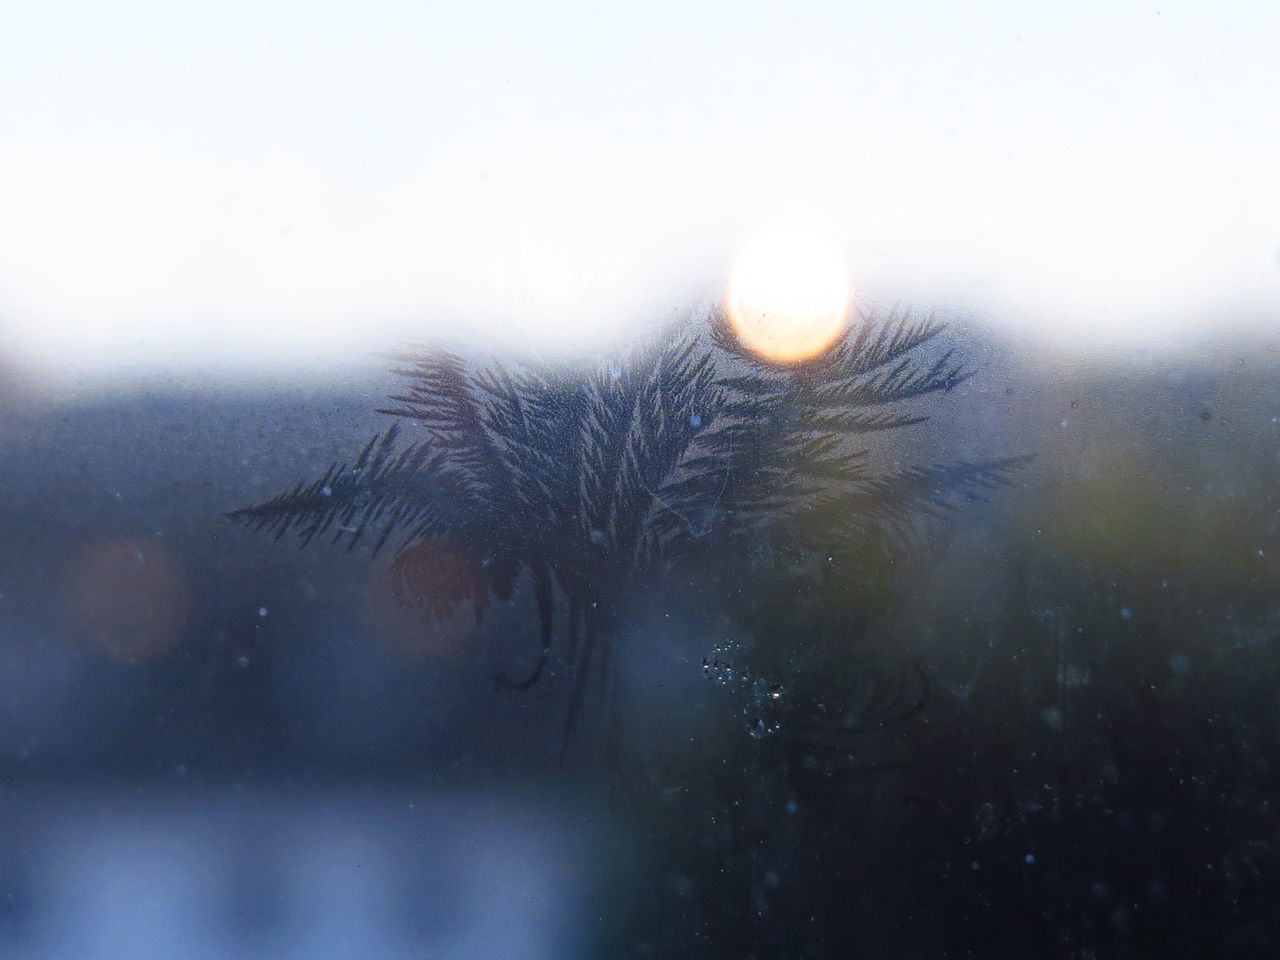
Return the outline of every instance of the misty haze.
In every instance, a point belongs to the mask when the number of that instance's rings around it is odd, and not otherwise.
[[[762,6],[421,10],[389,0],[358,12],[327,4],[20,12],[0,42],[0,466],[0,956],[17,958],[601,958],[1270,957],[1280,942],[1280,604],[1280,135],[1269,116],[1278,13],[1244,6],[850,9]]]

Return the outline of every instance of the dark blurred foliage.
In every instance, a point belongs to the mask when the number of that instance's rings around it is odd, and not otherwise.
[[[1085,373],[1035,385],[1040,453],[1030,494],[990,508],[964,544],[922,542],[911,558],[892,546],[834,559],[797,591],[796,572],[775,571],[777,590],[758,595],[744,624],[753,641],[732,663],[711,663],[716,681],[733,685],[743,709],[666,770],[664,799],[638,814],[650,829],[668,831],[643,910],[615,934],[638,956],[775,957],[1256,957],[1272,955],[1280,938],[1275,904],[1280,893],[1280,682],[1277,541],[1280,395],[1265,355],[1221,365],[1218,377],[1169,368],[1120,380]],[[913,651],[923,675],[902,667],[894,651]]]

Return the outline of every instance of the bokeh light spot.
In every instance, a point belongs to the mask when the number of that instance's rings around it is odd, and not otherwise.
[[[191,591],[182,565],[158,541],[114,540],[85,547],[67,564],[65,580],[66,609],[75,639],[112,657],[130,660],[148,660],[179,642],[191,607]]]

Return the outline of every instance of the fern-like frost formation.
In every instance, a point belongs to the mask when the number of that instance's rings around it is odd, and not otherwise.
[[[371,537],[375,554],[393,545],[390,574],[397,597],[441,617],[468,603],[479,617],[490,600],[509,598],[522,571],[528,573],[539,612],[538,660],[523,676],[496,675],[498,687],[524,690],[540,680],[552,658],[558,612],[567,616],[565,658],[573,680],[565,727],[566,745],[579,722],[593,657],[606,672],[618,608],[647,578],[719,551],[779,551],[799,557],[830,554],[872,527],[901,526],[1002,485],[1026,457],[911,467],[890,474],[872,472],[866,437],[912,426],[926,418],[901,407],[909,401],[950,390],[973,375],[951,352],[919,360],[944,329],[942,323],[897,312],[883,316],[862,313],[829,352],[797,365],[772,364],[743,349],[719,312],[668,330],[584,375],[527,362],[518,366],[494,362],[474,368],[446,348],[395,357],[408,386],[382,411],[396,419],[349,464],[334,464],[319,479],[229,516],[279,538],[296,533],[304,545],[321,536],[352,546]]]

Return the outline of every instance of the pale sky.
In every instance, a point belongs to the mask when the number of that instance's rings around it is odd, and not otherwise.
[[[777,223],[808,222],[839,243],[860,297],[972,314],[1034,336],[1089,348],[1162,341],[1214,324],[1280,322],[1280,3],[951,3],[803,4],[799,3],[485,4],[223,2],[203,9],[128,1],[25,4],[8,13],[0,42],[0,353],[44,368],[176,370],[219,364],[288,366],[440,335],[583,349],[617,338],[631,325],[718,295],[737,251]]]

